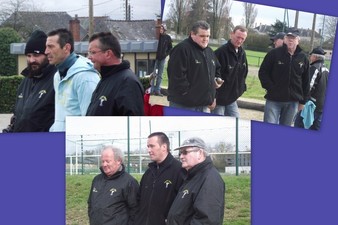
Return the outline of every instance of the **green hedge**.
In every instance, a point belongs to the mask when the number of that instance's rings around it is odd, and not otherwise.
[[[20,83],[23,79],[24,77],[21,75],[14,75],[12,76],[0,76],[0,113],[12,113],[15,104],[16,96],[16,91]]]

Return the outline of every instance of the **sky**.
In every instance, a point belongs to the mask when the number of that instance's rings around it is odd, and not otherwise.
[[[81,17],[82,16],[88,16],[89,12],[89,0],[75,0],[70,1],[68,0],[30,0],[40,9],[44,11],[66,11],[70,16],[74,16],[76,14]],[[131,7],[132,15],[132,19],[156,19],[156,15],[160,15],[161,4],[161,0],[129,0]],[[105,16],[107,15],[116,20],[121,20],[125,19],[124,9],[125,9],[125,0],[93,0],[94,8],[94,16]]]
[[[150,133],[158,131],[165,132],[171,139],[173,147],[179,147],[179,136],[183,139],[188,138],[189,135],[194,136],[198,136],[205,140],[207,144],[214,144],[220,141],[224,141],[228,143],[235,143],[235,133],[236,123],[235,118],[227,117],[198,117],[200,116],[191,117],[177,116],[173,117],[168,116],[164,117],[130,117],[129,123],[130,129],[130,137],[132,140],[140,137],[144,140],[140,147],[144,149],[146,146],[145,140]],[[74,150],[74,144],[80,143],[81,138],[81,134],[87,145],[95,145],[109,141],[114,138],[114,144],[121,148],[125,148],[127,133],[127,117],[67,117],[66,124],[66,153],[71,154]],[[239,125],[241,132],[241,143],[243,143],[243,147],[248,146],[250,149],[251,130],[250,121],[240,120]],[[131,141],[132,148],[139,148],[139,140]]]
[[[263,5],[255,4],[257,9],[258,9],[258,13],[256,19],[256,25],[263,24],[271,25],[275,23],[277,19],[284,22],[284,15],[285,11],[284,8],[280,8]],[[241,24],[242,19],[244,18],[243,14],[244,14],[243,2],[237,1],[232,1],[230,12],[230,16],[233,18],[234,25]],[[303,11],[299,13],[298,28],[307,28],[312,29],[313,13],[306,12]],[[294,26],[295,19],[295,15],[296,11],[288,9],[289,23],[290,27]],[[322,27],[320,23],[322,15],[317,15],[316,31],[317,30]],[[169,11],[169,2],[172,0],[167,0],[166,5],[164,11],[164,19]],[[285,17],[285,18],[287,22],[287,17]]]

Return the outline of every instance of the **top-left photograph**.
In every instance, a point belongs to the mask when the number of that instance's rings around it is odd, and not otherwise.
[[[141,2],[133,0],[122,0],[118,4],[106,1],[92,3],[94,0],[84,1],[80,4],[63,0],[45,2],[40,0],[33,0],[28,3],[24,2],[18,2],[14,6],[12,1],[4,0],[0,12],[0,53],[1,57],[0,68],[0,133],[35,132],[65,132],[66,116],[163,116],[163,106],[153,104],[150,100],[150,95],[161,95],[158,73],[161,67],[161,58],[166,57],[172,47],[172,42],[170,36],[166,34],[166,27],[162,20],[164,1],[158,0],[150,0],[146,2]]]

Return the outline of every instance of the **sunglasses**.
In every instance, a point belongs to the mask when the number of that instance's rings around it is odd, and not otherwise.
[[[196,152],[201,150],[199,148],[195,148],[190,150],[186,149],[183,149],[179,151],[179,156],[183,154],[184,155],[186,155],[191,152]]]

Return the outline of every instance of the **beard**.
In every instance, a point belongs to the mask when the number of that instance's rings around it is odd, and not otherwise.
[[[48,65],[48,61],[47,57],[40,63],[35,62],[33,63],[28,63],[27,66],[29,73],[28,77],[39,77],[42,73],[43,68],[47,66]]]

